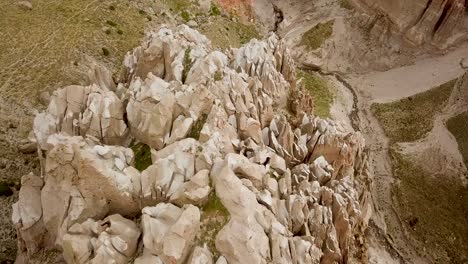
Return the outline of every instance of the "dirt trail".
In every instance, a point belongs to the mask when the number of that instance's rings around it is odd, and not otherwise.
[[[398,263],[398,259],[402,258],[405,262],[416,263],[428,263],[420,258],[415,250],[410,245],[404,230],[401,220],[393,204],[392,189],[395,180],[393,176],[391,160],[388,154],[390,142],[377,120],[370,111],[370,105],[372,104],[373,98],[363,93],[359,90],[352,86],[356,92],[357,98],[358,125],[366,140],[366,142],[371,148],[370,157],[372,164],[371,171],[374,176],[374,185],[372,189],[372,195],[374,210],[372,220],[377,228],[371,230],[373,236],[383,236],[391,248],[389,252],[394,258],[394,263]]]

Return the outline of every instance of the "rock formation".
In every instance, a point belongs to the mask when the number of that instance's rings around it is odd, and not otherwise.
[[[355,6],[359,7],[371,14],[375,15],[376,19],[373,19],[376,28],[380,28],[380,33],[387,28],[393,28],[411,42],[417,45],[431,43],[442,47],[455,41],[461,31],[464,17],[467,9],[467,5],[465,0],[419,0],[415,1],[395,0],[390,1],[386,0],[352,0]]]
[[[40,250],[59,249],[67,263],[126,263],[131,259],[140,264],[153,263],[346,263],[352,254],[356,238],[363,234],[370,216],[369,186],[373,180],[367,169],[367,154],[363,138],[358,132],[342,131],[330,120],[324,120],[296,108],[295,117],[288,115],[288,97],[297,89],[294,64],[284,43],[274,33],[262,41],[252,40],[242,48],[232,49],[225,54],[212,48],[209,41],[198,32],[183,25],[173,29],[164,27],[148,36],[142,45],[127,54],[120,82],[116,86],[105,69],[96,69],[90,73],[91,86],[69,86],[55,92],[46,112],[36,115],[34,130],[43,166],[43,176],[28,175],[23,177],[19,200],[14,206],[13,222],[17,226],[21,257],[30,256]],[[229,215],[229,220],[216,235],[213,248],[195,239],[206,216],[204,206],[216,196]],[[152,164],[141,172],[135,169],[135,156],[128,144],[135,140],[150,146]]]

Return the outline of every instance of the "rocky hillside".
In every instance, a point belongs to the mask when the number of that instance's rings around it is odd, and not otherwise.
[[[394,29],[401,34],[408,40],[417,45],[431,43],[441,48],[454,43],[462,38],[466,39],[466,35],[464,35],[466,15],[468,4],[465,0],[419,0],[415,1],[395,0],[391,1],[383,0],[350,0],[357,6],[376,16],[377,22],[382,31],[390,29]]]
[[[0,108],[0,248],[0,263],[62,263],[429,263],[464,263],[468,261],[467,241],[468,183],[468,99],[468,3],[463,0],[288,0],[169,0],[105,1],[79,0],[70,2],[6,0],[0,3],[0,47],[3,51],[0,60]]]
[[[147,36],[143,43],[125,56],[123,72],[118,83],[114,83],[109,72],[96,66],[90,86],[68,86],[54,92],[47,110],[37,115],[34,121],[34,134],[42,167],[41,175],[30,174],[23,177],[18,202],[13,205],[13,220],[18,231],[19,251],[17,262],[120,263],[205,263],[345,263],[353,259],[365,258],[364,233],[371,213],[369,191],[372,178],[368,171],[367,151],[361,134],[345,130],[330,120],[323,120],[310,114],[312,107],[309,97],[297,85],[294,64],[284,42],[272,33],[264,41],[252,40],[241,48],[231,49],[225,53],[213,49],[209,40],[198,32],[183,25],[176,28],[163,27]]]

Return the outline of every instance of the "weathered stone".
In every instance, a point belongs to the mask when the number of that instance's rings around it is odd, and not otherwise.
[[[94,63],[91,67],[88,73],[88,76],[90,83],[98,85],[98,86],[107,91],[116,91],[116,85],[112,77],[112,73],[105,67],[101,65]]]
[[[225,224],[206,246],[215,245],[216,251],[222,255],[215,263],[347,263],[355,237],[365,229],[370,214],[369,175],[364,140],[360,134],[343,131],[331,119],[324,120],[303,112],[293,119],[277,113],[283,111],[290,94],[296,87],[294,65],[284,42],[273,34],[263,41],[253,40],[243,47],[224,53],[213,50],[205,37],[185,25],[172,30],[166,27],[149,34],[144,42],[125,57],[120,83],[116,87],[108,71],[94,67],[90,73],[91,86],[71,86],[55,92],[47,111],[37,116],[34,123],[34,132],[41,156],[45,156],[43,163],[44,186],[24,184],[20,192],[20,200],[15,206],[14,220],[24,245],[21,254],[50,245],[63,251],[65,259],[71,263],[126,263],[130,257],[136,257],[135,263],[213,263],[212,255],[205,246],[193,247],[199,230],[226,213],[223,208],[218,208],[218,198],[228,213]],[[134,167],[135,159],[148,159],[147,153],[134,157],[130,149],[102,144],[127,145],[134,139],[151,147],[151,165],[141,172]],[[139,256],[133,256],[140,233],[135,231],[135,223],[122,217],[135,217],[141,212],[143,248]],[[215,188],[216,196],[211,200],[210,189]],[[199,207],[204,209],[203,222]]]
[[[33,6],[31,1],[19,1],[18,0],[17,5],[20,7],[25,10],[32,10]]]
[[[103,221],[96,222],[90,219],[81,224],[73,224],[63,238],[63,254],[67,263],[127,263],[128,259],[135,253],[140,232],[136,224],[132,221],[124,218],[117,214],[106,217]]]
[[[179,206],[183,206],[185,204],[192,204],[200,206],[206,201],[211,190],[209,183],[209,170],[202,170],[193,175],[188,182],[186,182],[171,195],[169,201]]]
[[[98,138],[102,143],[109,144],[126,144],[126,139],[128,135],[128,129],[124,119],[124,109],[122,101],[111,91],[102,90],[98,85],[86,86],[80,86],[72,85],[56,91],[52,95],[50,103],[46,112],[37,115],[34,121],[34,132],[39,146],[43,149],[47,149],[46,143],[49,136],[55,133],[61,132],[71,136],[78,135],[85,136],[89,135]]]
[[[195,247],[190,257],[187,262],[187,264],[212,264],[213,262],[213,257],[209,249],[205,247],[197,247],[199,246]]]
[[[131,96],[127,108],[127,117],[132,134],[140,141],[158,150],[163,148],[165,143],[165,138],[169,135],[173,119],[173,113],[175,105],[175,98],[173,94],[169,92],[168,87],[170,85],[163,80],[155,77],[155,80],[148,84],[148,79],[144,84],[137,78],[130,86]]]
[[[132,150],[121,147],[110,147],[112,155],[107,159],[100,156],[94,146],[80,137],[69,137],[61,135],[51,135],[48,141],[51,150],[47,153],[45,171],[45,184],[41,192],[41,197],[43,212],[43,220],[52,239],[57,239],[56,243],[61,244],[60,239],[72,224],[91,218],[101,219],[107,214],[117,212],[127,216],[135,215],[140,208],[133,195],[141,191],[134,189],[133,179],[120,169],[118,164],[124,167],[129,167],[133,160]]]
[[[164,263],[184,263],[191,250],[195,236],[199,229],[200,223],[200,213],[198,208],[192,205],[188,205],[181,208],[175,206],[171,204],[160,203],[154,207],[145,207],[142,211],[143,214],[142,219],[143,239],[144,247],[151,253],[160,257]]]
[[[265,166],[257,164],[251,162],[245,157],[241,155],[235,154],[227,154],[226,158],[227,162],[232,170],[240,177],[245,177],[253,183],[255,187],[260,188],[263,186],[263,178],[266,174],[266,170]]]
[[[45,228],[42,219],[41,190],[44,183],[42,179],[31,173],[22,177],[21,182],[22,187],[19,193],[19,200],[13,206],[12,222],[16,226],[18,238],[19,251],[26,251],[30,254],[36,253],[43,245],[43,239],[45,235]]]
[[[434,42],[435,44],[444,47],[449,39],[462,29],[463,14],[466,9],[466,4],[464,0],[439,0],[435,1],[425,0],[410,1],[398,0],[393,2],[382,0],[354,0],[352,1],[357,7],[361,7],[365,10],[372,13],[376,13],[377,16],[381,15],[382,19],[380,23],[386,27],[395,27],[399,32],[404,34],[408,40],[418,45]]]
[[[229,161],[218,163],[212,171],[212,177],[215,187],[217,195],[230,214],[231,218],[227,225],[223,227],[216,237],[216,247],[221,254],[225,257],[228,263],[244,263],[248,262],[261,263],[265,263],[269,255],[269,245],[268,238],[255,218],[255,213],[256,209],[259,205],[254,194],[245,187],[240,180],[229,167]]]
[[[154,204],[161,201],[165,201],[178,190],[183,187],[184,182],[190,180],[194,174],[195,166],[195,155],[185,152],[177,151],[174,153],[164,158],[159,159],[152,165],[142,172],[141,177],[143,204],[148,205]]]

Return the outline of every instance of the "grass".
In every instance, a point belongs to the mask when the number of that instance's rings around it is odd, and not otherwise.
[[[435,263],[467,263],[468,259],[468,227],[465,222],[468,217],[468,190],[457,177],[426,170],[419,162],[404,154],[398,148],[396,142],[411,142],[423,138],[433,127],[435,115],[445,107],[455,84],[454,80],[422,93],[390,103],[376,104],[371,105],[372,112],[378,119],[386,134],[391,140],[389,153],[392,161],[393,173],[397,181],[393,186],[392,193],[394,203],[399,215],[411,238],[416,238],[415,246],[417,250],[439,258],[435,259]],[[468,112],[448,121],[447,126],[459,142],[468,142],[466,134],[467,128]],[[467,145],[460,144],[461,152],[466,153]],[[401,227],[389,226],[389,230]]]
[[[149,167],[152,163],[151,154],[151,150],[149,146],[145,144],[141,143],[137,143],[130,148],[134,151],[135,168],[137,169],[141,172],[142,171]]]
[[[33,9],[27,11],[19,8],[14,0],[0,1],[0,9],[3,13],[0,17],[0,48],[1,52],[0,61],[0,92],[4,98],[26,101],[37,105],[36,99],[42,91],[55,89],[68,84],[85,84],[87,80],[84,70],[72,66],[74,61],[82,62],[84,58],[91,57],[103,62],[114,71],[118,71],[125,53],[139,44],[144,28],[144,18],[138,14],[138,9],[124,1],[117,1],[112,4],[113,8],[109,8],[109,2],[87,0],[65,1],[35,1]],[[117,34],[107,34],[101,29],[110,23],[118,25],[126,32],[125,37]],[[106,47],[110,52],[110,56],[104,56],[101,47]],[[79,63],[84,65],[88,63]]]
[[[168,6],[170,10],[178,12],[180,12],[184,10],[189,10],[192,6],[191,1],[189,0],[163,0],[162,2],[167,6]]]
[[[116,27],[117,25],[114,21],[110,20],[107,20],[106,23],[107,24],[113,27]]]
[[[330,117],[330,108],[333,103],[334,95],[328,82],[317,74],[315,73],[311,73],[299,70],[297,73],[298,78],[302,78],[302,82],[306,90],[310,92],[314,99],[314,114],[322,118],[326,118]]]
[[[330,38],[333,32],[333,27],[334,21],[329,21],[325,23],[320,23],[315,26],[304,34],[302,37],[300,44],[301,45],[305,46],[308,50],[315,50],[321,47],[328,38]]]
[[[108,49],[104,47],[103,46],[102,51],[104,56],[109,56],[110,54],[110,53],[109,49]]]
[[[183,66],[182,77],[182,83],[185,83],[187,76],[189,72],[192,67],[194,62],[190,57],[191,48],[187,48],[184,52]]]
[[[194,124],[191,129],[191,130],[188,135],[189,138],[193,138],[197,140],[199,140],[201,130],[206,122],[208,116],[206,115],[208,114],[203,114]]]
[[[392,142],[411,142],[422,138],[433,128],[433,119],[436,113],[440,111],[445,105],[451,93],[455,83],[455,79],[440,86],[419,94],[390,103],[378,103],[372,104],[371,109],[373,113],[379,120],[386,134]]]
[[[410,233],[425,244],[419,246],[418,251],[424,252],[426,246],[445,251],[449,259],[440,259],[435,261],[442,263],[467,263],[468,259],[468,225],[465,223],[468,218],[468,190],[451,175],[435,175],[413,164],[408,157],[401,154],[393,147],[390,152],[395,175],[400,182],[393,187],[393,194],[396,200],[396,205],[403,221]]]
[[[211,3],[210,11],[210,15],[213,16],[219,16],[221,15],[221,11],[218,6],[214,3]]]
[[[230,215],[227,209],[223,205],[220,200],[216,195],[214,189],[210,194],[207,203],[202,207],[201,222],[200,231],[197,235],[196,244],[202,246],[206,244],[212,253],[216,260],[220,255],[215,246],[215,240],[218,233],[222,228],[230,219]]]
[[[186,22],[190,21],[191,17],[190,13],[188,11],[184,10],[180,13],[181,16],[184,21],[185,22]]]
[[[340,0],[339,3],[342,8],[350,10],[354,8],[353,7],[349,1],[350,0]]]
[[[463,157],[466,167],[468,167],[468,111],[463,113],[448,120],[446,125],[447,125],[448,130],[453,134],[457,141],[459,148],[460,151]]]
[[[216,71],[214,75],[214,79],[215,81],[219,81],[223,79],[223,72],[221,71]]]
[[[222,16],[215,16],[211,22],[211,23],[202,24],[200,28],[200,32],[205,35],[210,39],[214,47],[222,49],[226,49],[230,47],[237,48],[255,38],[260,38],[260,36],[253,24],[245,24],[238,22],[231,21],[230,19]]]
[[[164,0],[162,1],[168,8],[169,6],[169,10],[175,13],[180,15],[185,23],[191,20],[191,13],[187,10],[193,10],[194,6],[192,4],[190,0]]]

